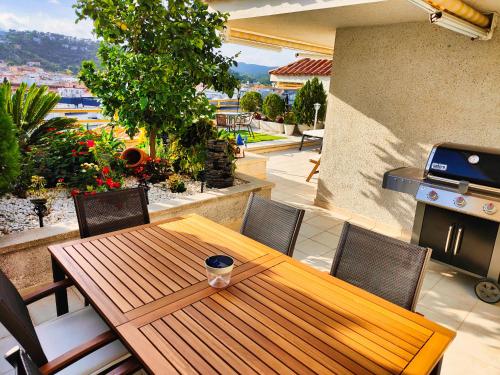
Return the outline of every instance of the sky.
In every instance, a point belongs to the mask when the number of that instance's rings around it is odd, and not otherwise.
[[[83,38],[87,38],[96,39],[92,34],[92,23],[86,20],[75,24],[76,17],[72,7],[74,0],[0,0],[0,30],[6,30],[10,29],[21,30],[33,30],[56,33]],[[248,63],[270,66],[279,66],[287,64],[294,60],[295,51],[285,49],[281,52],[255,48],[229,43],[222,46],[222,52],[228,56],[233,56],[239,52],[240,54],[236,60]]]

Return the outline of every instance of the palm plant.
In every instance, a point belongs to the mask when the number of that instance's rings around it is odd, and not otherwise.
[[[77,119],[61,117],[57,117],[45,120],[48,113],[56,106],[60,99],[59,95],[55,93],[49,92],[47,86],[38,86],[34,84],[29,87],[26,83],[22,83],[16,91],[12,94],[11,83],[5,80],[0,86],[0,96],[4,98],[7,112],[11,117],[16,127],[19,141],[19,146],[22,151],[28,150],[29,146],[37,144],[49,133],[53,131],[61,131],[73,127]]]

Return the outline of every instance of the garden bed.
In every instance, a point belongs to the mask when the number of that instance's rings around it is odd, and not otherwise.
[[[10,233],[18,232],[39,227],[38,219],[33,210],[33,205],[29,199],[18,198],[12,195],[8,195],[0,198],[0,237],[4,236]],[[47,225],[57,224],[63,222],[76,222],[76,217],[73,199],[66,190],[56,189],[49,189],[48,194],[48,203],[49,213],[44,219],[44,224]],[[201,192],[201,182],[192,180],[185,181],[186,191],[182,193],[174,193],[169,190],[165,182],[150,185],[150,189],[148,195],[150,203],[161,203],[169,200],[186,197]],[[137,179],[132,177],[127,179],[124,184],[124,187],[133,187],[137,186]],[[243,184],[246,182],[240,179],[235,179],[235,185]],[[217,189],[212,189],[204,188],[208,191]]]

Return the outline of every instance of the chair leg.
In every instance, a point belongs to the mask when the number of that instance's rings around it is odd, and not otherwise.
[[[322,152],[323,143],[323,139],[322,137],[319,150],[319,154],[323,153]]]
[[[319,159],[316,161],[310,160],[314,165],[310,173],[306,179],[306,182],[310,182],[310,181],[315,173],[317,173],[317,171],[320,165],[320,159]]]
[[[304,133],[302,136],[301,142],[299,147],[299,151],[300,151],[302,150],[305,137]]]
[[[253,130],[251,126],[252,125],[247,125],[247,127],[249,134],[253,137],[251,138],[255,138]]]
[[[67,289],[63,289],[55,292],[56,308],[57,316],[60,316],[69,312],[68,302]],[[65,280],[66,276],[63,269],[59,265],[56,260],[52,256],[52,263],[53,281],[55,282]]]
[[[441,371],[442,364],[443,358],[441,358],[440,361],[439,361],[431,372],[430,375],[440,375]]]

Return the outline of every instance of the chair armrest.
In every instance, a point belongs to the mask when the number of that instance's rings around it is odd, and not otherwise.
[[[41,367],[40,368],[41,374],[48,375],[58,372],[76,362],[87,355],[114,341],[118,338],[114,332],[110,331],[105,332],[69,351],[50,361]]]
[[[107,375],[125,375],[132,374],[142,368],[141,364],[137,359],[133,357],[130,357],[121,363],[116,367],[114,369],[107,373]]]
[[[60,281],[52,283],[22,297],[26,305],[32,303],[50,295],[61,289],[65,289],[73,285],[72,281],[68,279],[65,279]]]

